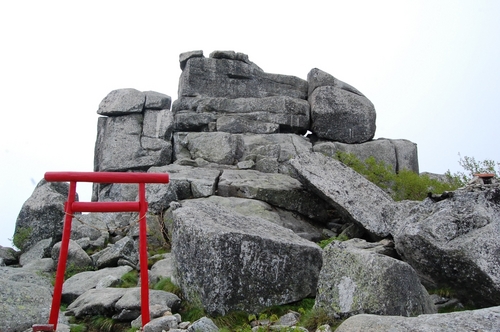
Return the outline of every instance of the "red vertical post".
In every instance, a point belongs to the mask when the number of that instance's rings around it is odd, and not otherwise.
[[[58,263],[55,282],[51,310],[48,323],[54,325],[54,332],[57,328],[58,318],[60,308],[62,291],[67,260],[72,220],[73,216],[72,205],[75,199],[76,191],[76,181],[71,181],[69,190],[68,199],[65,205],[65,217],[63,227],[63,231]]]
[[[139,218],[139,251],[140,267],[141,289],[141,303],[142,327],[150,321],[149,300],[148,270],[147,237],[147,222],[146,215],[148,207],[145,192],[145,183],[139,183],[139,203],[140,207]]]

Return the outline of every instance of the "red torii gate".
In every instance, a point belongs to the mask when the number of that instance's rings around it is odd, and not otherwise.
[[[65,205],[65,217],[61,244],[54,288],[54,292],[48,324],[33,324],[33,331],[55,331],[57,327],[65,271],[71,230],[71,225],[74,212],[139,212],[139,253],[141,288],[141,304],[142,326],[150,321],[148,276],[146,214],[148,207],[145,195],[145,183],[169,183],[169,175],[165,173],[139,173],[117,172],[46,172],[44,178],[47,182],[70,182],[68,199]],[[139,201],[114,202],[75,202],[76,182],[109,183],[138,183]]]

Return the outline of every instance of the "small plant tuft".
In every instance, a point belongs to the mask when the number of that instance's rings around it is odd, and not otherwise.
[[[131,271],[126,273],[120,278],[122,282],[119,287],[122,288],[132,288],[137,286],[139,278],[139,274],[137,270],[133,270]]]

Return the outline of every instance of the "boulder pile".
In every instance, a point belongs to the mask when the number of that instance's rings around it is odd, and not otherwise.
[[[446,302],[442,297],[430,296],[426,288],[450,288],[460,301],[480,307],[500,305],[500,245],[495,236],[500,230],[500,188],[498,184],[468,186],[437,200],[429,198],[421,202],[394,202],[385,192],[332,157],[339,151],[353,153],[363,160],[370,156],[391,166],[395,172],[405,169],[419,172],[416,144],[404,139],[374,139],[376,111],[369,99],[354,87],[317,68],[310,70],[306,80],[291,76],[266,73],[244,54],[231,51],[215,51],[206,58],[201,50],[181,54],[178,100],[159,92],[122,89],[111,91],[99,104],[94,163],[94,171],[113,171],[169,173],[171,183],[147,185],[148,214],[147,219],[150,261],[149,284],[169,278],[180,290],[179,296],[163,290],[151,291],[150,310],[153,319],[143,331],[159,331],[171,329],[217,330],[208,318],[194,324],[183,322],[177,313],[183,300],[200,306],[210,315],[223,315],[235,311],[258,313],[271,306],[291,303],[314,296],[316,309],[323,310],[333,319],[351,317],[340,327],[342,331],[365,330],[374,324],[391,328],[415,322],[431,325],[443,319],[459,331],[473,315],[475,329],[494,329],[489,316],[498,314],[498,307],[460,315],[440,316],[435,304]],[[68,268],[73,274],[63,285],[63,302],[68,305],[65,314],[79,318],[101,315],[135,327],[141,327],[139,280],[128,281],[138,270],[138,216],[134,213],[97,213],[73,216]],[[11,286],[0,291],[0,321],[9,323],[1,331],[23,331],[36,323],[46,323],[47,307],[36,307],[37,302],[50,303],[51,284],[47,279],[57,266],[68,184],[41,181],[18,215],[15,238],[20,252],[0,247],[0,282]],[[136,201],[137,186],[120,184],[94,184],[92,201]],[[316,242],[339,234],[353,239],[345,242],[334,241],[322,250]],[[44,285],[31,293],[28,284],[35,282]],[[26,295],[11,290],[26,287]],[[21,301],[27,310],[15,309]],[[399,316],[420,316],[406,320]],[[159,253],[166,247],[171,253]]]

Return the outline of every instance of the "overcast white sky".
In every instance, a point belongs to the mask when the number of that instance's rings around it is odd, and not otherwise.
[[[22,205],[46,171],[92,171],[98,104],[112,89],[125,88],[159,91],[177,99],[177,85],[180,72],[178,60],[179,53],[202,49],[207,57],[213,50],[232,50],[248,54],[250,59],[266,72],[291,75],[306,79],[308,71],[316,67],[356,87],[374,103],[377,113],[377,137],[406,138],[418,144],[420,170],[440,173],[459,170],[458,154],[500,161],[499,99],[500,89],[500,0],[365,1],[182,1],[46,1],[1,1],[0,8],[0,98],[2,122],[0,134],[0,246],[10,246],[17,216]],[[87,201],[90,196],[90,188],[79,187],[80,197]]]

